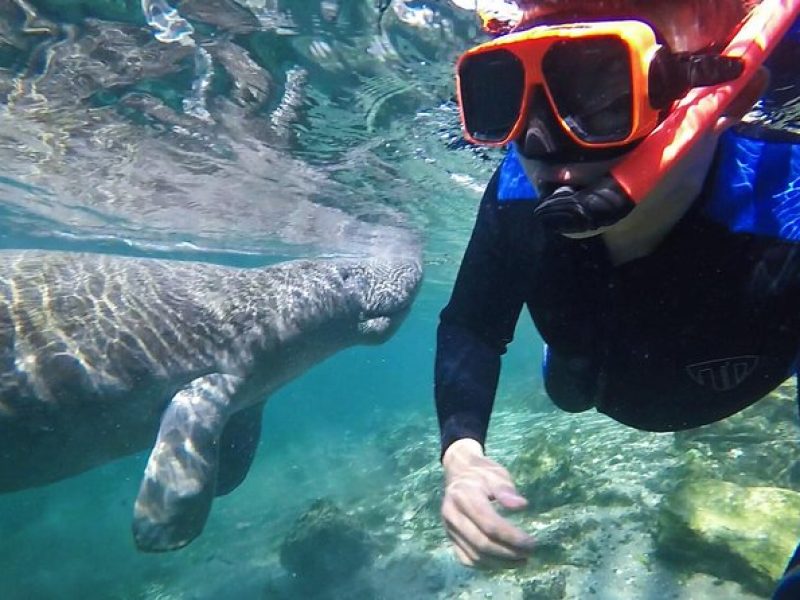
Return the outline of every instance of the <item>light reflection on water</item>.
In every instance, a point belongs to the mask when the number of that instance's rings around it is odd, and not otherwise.
[[[435,10],[422,3],[396,3],[377,26],[377,11],[369,0],[312,4],[305,2],[181,2],[176,10],[162,0],[143,0],[139,11],[100,2],[0,3],[0,157],[6,178],[39,189],[35,194],[6,185],[0,191],[9,227],[40,240],[55,231],[63,238],[119,240],[143,248],[181,244],[203,249],[285,255],[293,247],[297,254],[371,252],[388,244],[395,251],[424,242],[434,264],[462,244],[478,194],[463,181],[484,179],[491,166],[471,149],[449,150],[448,141],[458,130],[452,102],[452,59],[476,34],[471,14],[442,4]]]
[[[456,54],[479,38],[472,13],[442,2],[394,1],[377,25],[377,9],[371,0],[282,1],[272,0],[225,1],[189,0],[171,5],[161,0],[121,3],[44,0],[35,3],[10,1],[0,4],[0,158],[5,178],[41,189],[41,193],[23,193],[9,185],[0,189],[8,228],[40,241],[56,231],[61,239],[118,239],[131,248],[169,247],[273,255],[370,252],[387,245],[394,251],[424,243],[429,265],[449,264],[445,277],[449,277],[462,250],[480,192],[500,154],[467,147],[461,140],[453,97],[452,64]],[[775,80],[776,92],[751,115],[753,121],[786,131],[796,131],[797,95],[795,81]]]

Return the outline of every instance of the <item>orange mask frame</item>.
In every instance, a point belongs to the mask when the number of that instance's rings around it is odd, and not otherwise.
[[[660,122],[664,106],[659,106],[650,96],[651,67],[662,45],[658,41],[654,30],[644,22],[633,20],[587,22],[539,26],[495,39],[475,47],[462,54],[456,63],[456,86],[462,126],[466,139],[472,143],[490,146],[502,146],[517,138],[525,127],[532,95],[539,89],[543,89],[554,115],[564,132],[579,146],[592,149],[624,146],[651,133]],[[588,135],[574,124],[554,89],[553,84],[543,65],[560,50],[578,44],[590,51],[601,52],[603,47],[613,47],[617,60],[623,57],[627,64],[626,96],[631,98],[626,130],[614,135]],[[493,61],[512,70],[522,89],[512,91],[519,96],[514,110],[509,103],[511,99],[498,97],[491,81],[475,81],[472,72],[481,62],[490,70]],[[514,120],[499,131],[483,132],[475,125],[482,119],[475,112],[481,104],[486,111],[503,104],[506,121]]]

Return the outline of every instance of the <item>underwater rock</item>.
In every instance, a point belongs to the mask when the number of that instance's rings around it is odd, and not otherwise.
[[[764,487],[743,487],[720,480],[687,481],[664,498],[659,515],[657,541],[659,555],[692,571],[703,571],[721,578],[735,581],[757,593],[769,594],[794,550],[800,525],[800,493],[780,488]]]
[[[37,12],[42,16],[46,16],[61,21],[76,23],[82,22],[84,18],[91,17],[112,21],[128,23],[134,23],[140,25],[144,23],[144,16],[139,2],[112,0],[39,0],[35,3]]]
[[[372,444],[381,458],[383,474],[396,484],[384,492],[380,500],[368,502],[359,507],[361,519],[385,552],[389,552],[391,548],[412,538],[423,547],[429,550],[438,547],[445,539],[439,512],[442,496],[442,476],[439,458],[439,443],[436,427],[426,418],[415,418],[398,423],[393,421],[391,427],[376,429]]]
[[[375,445],[386,457],[388,466],[392,471],[393,477],[400,478],[439,462],[439,445],[438,432],[435,424],[426,419],[416,419],[402,424],[395,424],[390,428],[382,428],[379,435],[375,439]]]
[[[580,477],[573,473],[572,460],[568,445],[551,439],[544,435],[538,435],[524,447],[509,469],[520,493],[528,499],[530,508],[537,511],[544,511],[566,504],[584,501],[586,497]]]
[[[561,600],[565,597],[566,591],[566,576],[562,571],[556,570],[543,573],[525,582],[522,588],[522,600]]]
[[[298,519],[282,543],[280,550],[280,564],[294,576],[298,585],[307,588],[322,588],[340,584],[351,579],[362,568],[372,564],[374,543],[368,534],[357,520],[347,515],[329,499],[319,499]]]
[[[368,569],[362,569],[346,580],[334,581],[305,582],[283,576],[270,579],[264,589],[264,600],[410,600],[439,598],[450,582],[447,572],[443,572],[442,565],[431,558],[430,553],[415,553],[396,554],[390,558],[377,559]]]
[[[608,545],[603,533],[604,527],[596,511],[586,507],[578,509],[572,506],[565,506],[547,513],[545,520],[533,522],[526,528],[535,538],[535,550],[529,563],[538,572],[543,567],[552,565],[595,566],[601,553]]]
[[[271,74],[256,63],[243,47],[220,40],[213,45],[209,45],[208,49],[216,60],[220,63],[231,78],[233,83],[230,95],[239,105],[252,108],[254,110],[268,100],[274,87],[273,78]]]

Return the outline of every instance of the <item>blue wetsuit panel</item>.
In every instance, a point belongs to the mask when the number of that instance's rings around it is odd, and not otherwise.
[[[721,139],[718,157],[718,167],[713,177],[710,198],[706,206],[706,213],[712,220],[725,226],[732,232],[749,233],[787,240],[800,241],[800,145],[745,137],[730,131]]]
[[[537,200],[538,195],[526,175],[520,161],[516,150],[512,143],[499,169],[499,178],[497,194],[497,200],[500,202]]]

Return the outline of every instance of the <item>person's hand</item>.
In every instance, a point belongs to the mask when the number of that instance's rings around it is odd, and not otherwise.
[[[497,506],[509,510],[518,510],[527,506],[527,502],[517,491],[507,470],[496,462],[484,456],[480,444],[471,438],[455,441],[447,450],[442,461],[445,474],[445,489],[441,512],[445,528],[454,545],[455,552],[460,562],[467,566],[486,568],[517,566],[525,561],[534,546],[532,538],[498,513]]]

